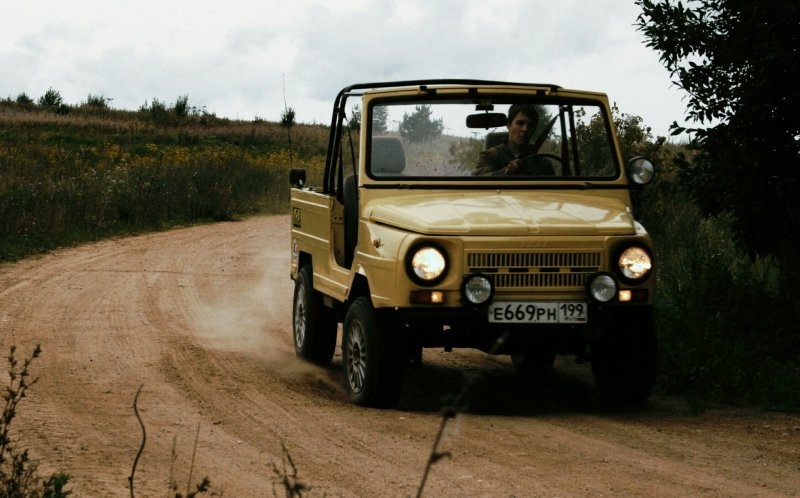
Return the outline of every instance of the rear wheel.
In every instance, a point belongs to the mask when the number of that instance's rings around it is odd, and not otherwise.
[[[403,378],[403,363],[404,353],[397,329],[387,322],[382,322],[379,330],[376,320],[375,311],[369,299],[365,297],[359,297],[349,307],[344,323],[342,342],[345,384],[350,400],[355,404],[382,408],[395,407],[401,394]]]
[[[602,397],[610,403],[621,405],[639,405],[644,403],[649,396],[655,383],[657,363],[657,345],[652,310],[648,309],[629,314],[614,323],[613,329],[609,328],[602,338],[592,343],[590,347],[592,367],[596,385]]]
[[[300,270],[296,278],[293,303],[293,332],[295,351],[298,356],[312,363],[320,365],[327,365],[332,359],[336,347],[337,323],[333,310],[324,306],[321,294],[313,289],[313,273],[311,265],[304,265]]]

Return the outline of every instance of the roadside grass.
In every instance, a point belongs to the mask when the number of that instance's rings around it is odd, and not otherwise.
[[[285,148],[286,131],[271,123],[232,122],[218,119],[208,123],[191,117],[171,126],[158,126],[149,121],[147,114],[117,111],[88,111],[83,115],[76,111],[63,115],[0,106],[0,261],[9,261],[62,246],[118,235],[163,229],[197,222],[231,220],[258,213],[281,213],[288,209],[288,173],[290,166],[307,168],[310,179],[321,178],[327,137],[325,128],[313,125],[293,127],[295,149],[291,153]]]

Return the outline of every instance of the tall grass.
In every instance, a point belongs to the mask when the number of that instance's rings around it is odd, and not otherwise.
[[[255,213],[284,212],[288,205],[288,185],[289,153],[285,147],[285,132],[273,124],[218,121],[212,123],[189,119],[168,127],[156,125],[141,113],[74,111],[66,115],[21,110],[12,106],[0,107],[0,260],[11,260],[60,246],[112,235],[150,230],[207,220],[228,220]],[[293,152],[292,166],[308,168],[311,177],[321,176],[325,136],[323,128],[297,126],[294,130],[299,150]]]

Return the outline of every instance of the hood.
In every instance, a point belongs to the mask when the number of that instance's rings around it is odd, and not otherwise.
[[[468,193],[406,195],[377,199],[366,206],[365,214],[370,221],[427,235],[562,235],[635,234],[634,222],[626,204],[618,199],[591,192],[538,191],[534,192],[509,192],[485,194]]]

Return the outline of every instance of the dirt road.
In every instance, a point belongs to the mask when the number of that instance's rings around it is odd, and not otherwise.
[[[275,469],[291,474],[282,446],[296,465],[297,478],[313,496],[415,496],[441,420],[441,398],[460,389],[466,377],[473,380],[469,408],[447,424],[439,450],[449,454],[432,466],[424,496],[787,496],[800,494],[800,416],[720,407],[692,417],[679,400],[655,396],[643,411],[609,413],[600,406],[586,367],[559,360],[552,380],[537,390],[520,383],[507,359],[488,357],[480,353],[425,350],[423,367],[409,370],[400,408],[383,411],[350,406],[340,385],[341,358],[338,352],[330,369],[318,369],[299,362],[293,355],[290,324],[292,287],[288,267],[288,218],[280,216],[188,228],[83,246],[0,267],[0,344],[4,353],[15,343],[26,356],[38,342],[44,351],[33,367],[40,379],[23,403],[15,425],[22,443],[41,463],[42,472],[67,471],[76,496],[129,496],[128,477],[142,437],[133,409],[134,393],[143,385],[138,404],[148,439],[134,479],[136,496],[168,496],[170,475],[185,493],[194,453],[193,484],[208,475],[215,494],[230,497],[283,495]]]

